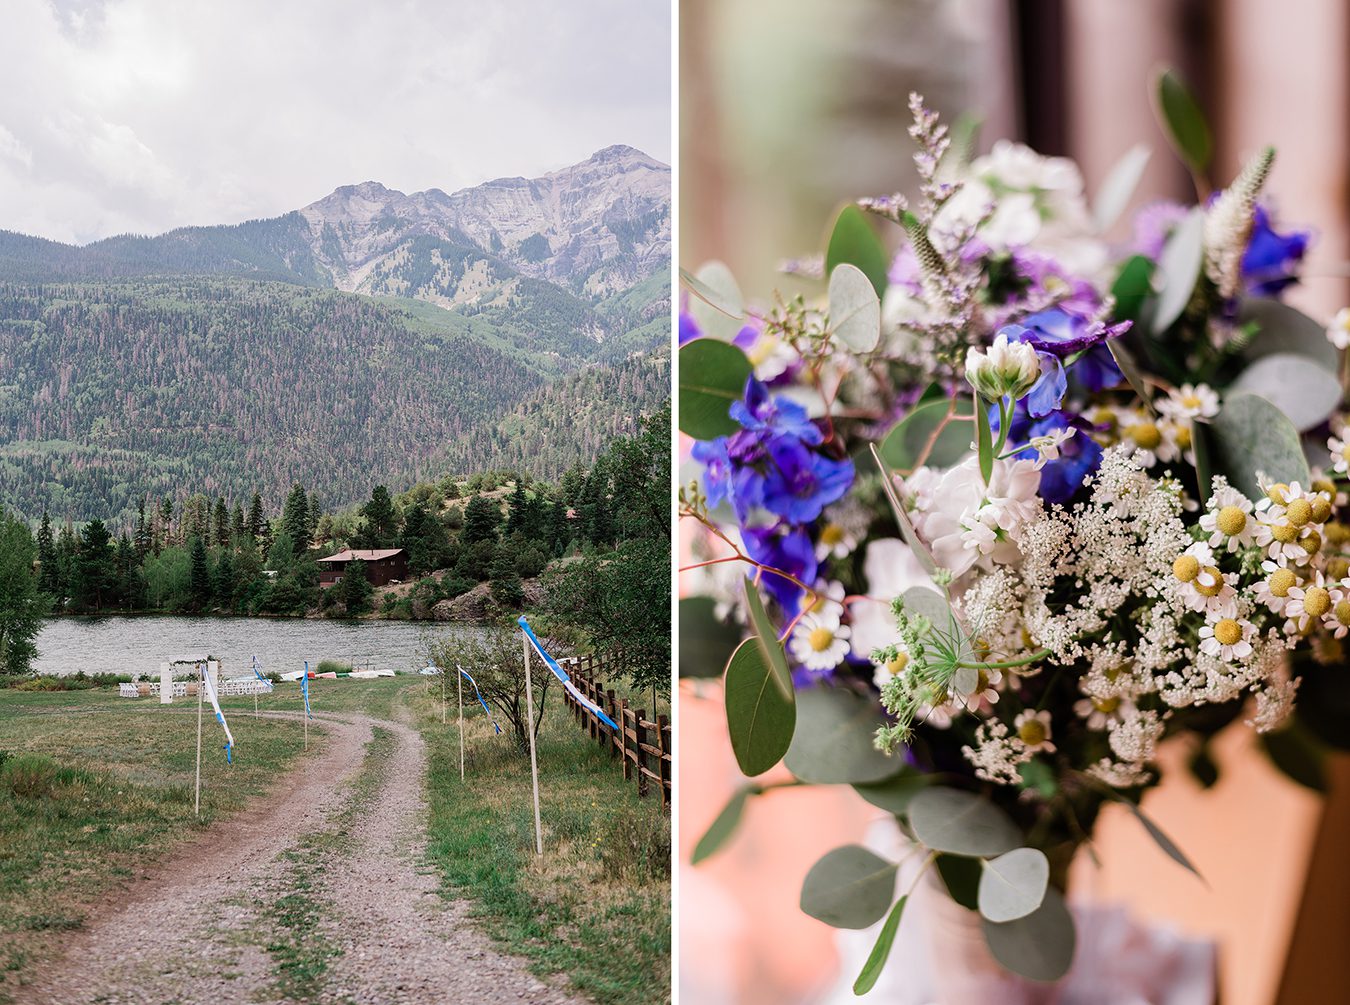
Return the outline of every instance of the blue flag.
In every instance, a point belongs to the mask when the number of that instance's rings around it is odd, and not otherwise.
[[[546,652],[528,624],[525,617],[521,616],[517,621],[532,647],[566,689],[580,704],[611,729],[618,730],[618,726],[602,709],[583,694],[570,679],[553,657]]]
[[[308,718],[313,719],[310,709],[308,681],[308,664],[306,660],[304,663],[304,671],[301,678],[302,688],[302,693],[304,701],[306,714]]]
[[[497,723],[483,697],[479,691],[473,677],[466,672],[463,668],[457,665],[458,672],[473,686],[475,694],[487,714],[494,727],[495,733],[499,736],[502,732],[501,728]]]
[[[252,668],[254,673],[258,680],[267,685],[269,691],[273,690],[273,686],[270,680],[264,677],[259,670],[258,659],[255,654],[252,658]]]
[[[215,716],[222,727],[224,731],[226,741],[224,745],[228,763],[232,764],[232,756],[233,738],[220,706],[217,691],[210,674],[204,667],[199,667],[206,691],[206,695],[214,711]]]

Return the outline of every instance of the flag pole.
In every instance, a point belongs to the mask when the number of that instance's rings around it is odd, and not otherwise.
[[[531,761],[534,817],[536,836],[536,847],[537,855],[542,857],[542,840],[540,814],[539,790],[533,714],[530,660],[530,644],[528,636],[522,633],[525,675],[525,684],[527,703],[526,731],[528,736]]]
[[[446,669],[442,666],[441,670],[442,682],[442,724],[446,724],[446,689],[445,680],[447,673]]]
[[[463,782],[465,775],[465,756],[464,733],[463,703],[462,692],[462,672],[458,672],[457,666],[457,676],[459,715],[459,736],[461,771],[461,779]]]
[[[199,678],[198,697],[199,697],[197,727],[196,760],[194,807],[196,817],[200,819],[200,791],[201,769],[202,727],[204,680],[204,673],[202,664],[198,663]]]

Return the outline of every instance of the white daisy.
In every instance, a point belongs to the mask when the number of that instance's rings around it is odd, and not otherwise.
[[[1345,430],[1341,430],[1339,435],[1332,435],[1327,442],[1327,447],[1333,462],[1333,471],[1342,474],[1350,473],[1350,437]]]
[[[850,649],[848,641],[850,632],[848,627],[840,625],[836,619],[809,614],[801,618],[794,630],[789,643],[790,651],[797,662],[807,669],[815,671],[827,671],[837,666],[844,660]]]
[[[1181,582],[1182,599],[1189,608],[1213,618],[1235,617],[1237,608],[1237,592],[1235,587],[1238,577],[1236,573],[1224,574],[1214,565],[1202,565],[1192,577]],[[1180,580],[1181,572],[1174,567],[1174,571]]]
[[[1134,708],[1133,703],[1127,699],[1114,696],[1105,698],[1087,697],[1075,702],[1074,713],[1084,720],[1089,729],[1101,731],[1106,729],[1112,722],[1120,720],[1125,712]]]
[[[1291,570],[1278,562],[1267,560],[1262,563],[1261,568],[1267,575],[1254,584],[1255,598],[1258,602],[1265,604],[1271,611],[1278,614],[1283,612],[1289,600],[1289,591],[1298,584],[1297,575]]]
[[[999,696],[997,686],[1002,683],[1003,676],[1002,671],[995,669],[977,671],[977,682],[973,691],[963,696],[969,709],[975,710],[985,703],[994,704],[998,702]]]
[[[842,525],[834,522],[827,522],[821,529],[816,546],[816,556],[819,561],[828,558],[841,559],[847,557],[857,546],[857,538]]]
[[[841,582],[822,580],[815,585],[815,598],[806,608],[806,613],[815,617],[822,623],[831,623],[836,628],[841,622],[844,612],[843,602],[846,592]]]
[[[1252,654],[1253,650],[1250,640],[1255,631],[1255,626],[1245,619],[1226,617],[1203,626],[1200,630],[1200,651],[1208,655],[1229,662],[1244,660]]]
[[[1350,580],[1344,579],[1328,586],[1328,592],[1332,607],[1322,617],[1323,627],[1337,639],[1344,638],[1350,631]]]
[[[1227,550],[1231,552],[1252,545],[1257,531],[1257,521],[1252,517],[1253,503],[1241,493],[1230,487],[1225,487],[1216,492],[1209,501],[1209,511],[1200,518],[1200,527],[1209,534],[1208,544],[1217,548],[1226,542]]]
[[[1326,333],[1328,339],[1338,350],[1344,350],[1350,346],[1350,306],[1339,310],[1328,327]]]
[[[1051,713],[1047,710],[1037,712],[1029,709],[1019,714],[1014,721],[1017,737],[1029,750],[1042,750],[1052,753],[1057,750],[1052,741]]]
[[[1330,592],[1325,587],[1322,573],[1316,570],[1305,584],[1289,588],[1289,598],[1283,612],[1288,620],[1285,626],[1285,634],[1303,634],[1314,620],[1319,619],[1332,610],[1333,604]]]
[[[1159,412],[1175,420],[1204,420],[1217,415],[1219,408],[1219,395],[1206,384],[1193,385],[1186,384],[1172,391],[1166,399],[1159,400],[1156,404]]]

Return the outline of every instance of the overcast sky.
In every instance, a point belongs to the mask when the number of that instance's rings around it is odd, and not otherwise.
[[[405,192],[435,187],[451,191],[504,175],[533,176],[582,160],[601,147],[624,142],[670,163],[670,0],[25,0],[4,0],[0,8],[0,228],[80,243],[123,232],[158,233],[181,225],[227,223],[277,215],[319,199],[337,186],[372,179]]]

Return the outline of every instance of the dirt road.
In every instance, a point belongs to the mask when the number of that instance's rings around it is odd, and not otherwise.
[[[420,735],[407,724],[354,715],[319,716],[331,736],[322,754],[285,778],[264,802],[217,826],[151,868],[152,877],[138,882],[87,921],[83,930],[68,939],[63,956],[38,974],[16,1001],[36,1005],[214,1005],[292,1002],[431,1005],[507,1001],[571,1005],[577,1000],[531,976],[521,961],[503,954],[467,921],[468,904],[444,900],[437,892],[439,880],[423,861],[425,749]]]

